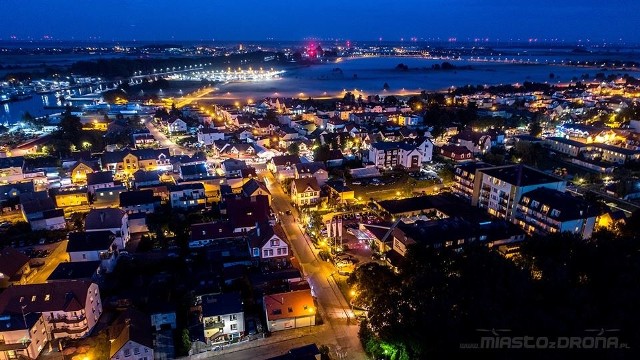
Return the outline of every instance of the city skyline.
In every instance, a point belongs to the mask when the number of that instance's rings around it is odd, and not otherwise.
[[[474,0],[408,2],[401,5],[379,0],[342,3],[334,0],[317,3],[293,3],[289,1],[278,1],[268,4],[252,0],[240,3],[213,1],[207,4],[186,0],[176,10],[176,3],[168,0],[154,2],[152,7],[143,2],[133,1],[114,3],[88,3],[75,0],[65,0],[53,3],[38,0],[27,2],[7,0],[4,7],[12,10],[11,15],[4,18],[0,34],[0,40],[20,39],[25,40],[50,39],[62,40],[141,41],[212,41],[253,41],[276,40],[282,41],[309,38],[361,41],[371,40],[400,41],[439,39],[506,41],[543,41],[639,43],[640,37],[634,30],[634,25],[640,22],[640,4],[629,1],[614,1],[619,7],[597,1],[567,1],[560,3],[545,0],[532,4],[518,4],[501,0],[488,3]]]

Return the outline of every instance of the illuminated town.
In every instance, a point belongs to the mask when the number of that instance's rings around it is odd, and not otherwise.
[[[287,34],[262,40],[135,40],[144,31],[131,24],[131,39],[111,40],[105,38],[28,35],[25,29],[0,32],[0,360],[18,359],[129,360],[174,359],[410,359],[491,357],[506,358],[567,358],[592,353],[598,358],[633,358],[640,336],[640,241],[640,44],[611,33],[610,40],[560,40],[556,37],[498,36],[371,36],[369,40]],[[183,32],[183,39],[198,39],[204,36]],[[162,26],[141,15],[152,28]],[[8,7],[24,6],[12,0]]]

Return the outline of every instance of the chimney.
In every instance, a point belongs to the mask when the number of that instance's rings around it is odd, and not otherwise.
[[[256,233],[259,238],[260,235],[260,227],[257,221],[256,220],[255,226],[256,224]]]

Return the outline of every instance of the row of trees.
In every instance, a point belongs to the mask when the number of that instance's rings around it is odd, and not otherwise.
[[[550,339],[556,336],[595,336],[603,329],[600,336],[618,336],[620,344],[637,344],[640,339],[640,311],[637,305],[640,300],[640,245],[633,229],[628,227],[626,234],[616,236],[609,232],[597,232],[589,242],[565,233],[535,238],[522,245],[520,255],[511,260],[484,246],[470,246],[461,251],[449,249],[433,249],[418,245],[411,248],[398,273],[383,265],[372,262],[359,267],[348,280],[358,294],[353,298],[356,305],[368,308],[368,320],[361,324],[360,336],[366,350],[377,359],[420,359],[450,355],[479,355],[481,350],[462,350],[460,344],[479,343],[482,336],[546,336]],[[519,358],[543,354],[482,350],[496,358]],[[610,349],[597,354],[622,357],[632,355],[628,349]],[[555,353],[543,350],[546,357],[554,358]],[[614,332],[604,333],[608,329],[618,329]],[[559,358],[566,358],[570,353],[564,353]]]

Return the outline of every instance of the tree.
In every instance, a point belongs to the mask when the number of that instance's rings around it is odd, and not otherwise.
[[[294,142],[288,146],[287,150],[290,155],[298,155],[300,150],[299,145],[298,143]]]
[[[537,137],[541,135],[543,130],[542,127],[538,121],[533,121],[535,122],[530,123],[529,128],[529,134],[532,136]]]
[[[183,329],[181,333],[181,353],[184,354],[188,354],[191,349],[191,341],[189,331],[188,329]]]
[[[328,160],[330,156],[330,152],[331,150],[329,146],[330,145],[325,144],[317,147],[314,152],[314,160],[317,161],[321,161],[323,162]]]
[[[395,96],[391,95],[385,97],[383,103],[386,105],[396,105],[398,104],[398,100]]]

